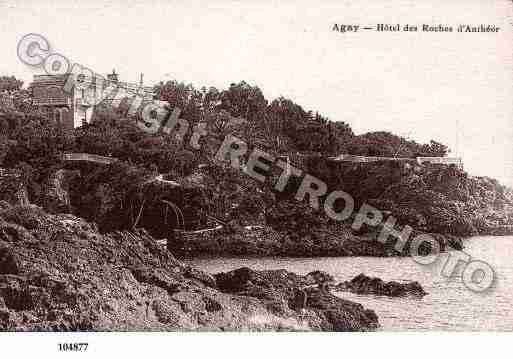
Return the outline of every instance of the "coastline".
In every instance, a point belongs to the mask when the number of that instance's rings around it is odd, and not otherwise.
[[[395,242],[391,240],[384,244],[377,240],[377,231],[361,235],[353,234],[348,228],[342,233],[335,233],[317,232],[313,230],[308,234],[302,236],[289,232],[277,231],[269,227],[262,227],[255,230],[246,230],[234,232],[223,231],[175,235],[173,240],[168,240],[167,248],[180,258],[192,258],[204,256],[263,257],[341,257],[351,256],[390,257],[392,256],[404,257],[409,255],[408,248],[400,252],[394,248]],[[464,238],[456,236],[430,233],[440,245],[441,253],[450,250],[461,250],[464,246]]]
[[[366,331],[378,329],[379,325],[377,314],[359,304],[339,297],[315,287],[315,278],[297,275],[287,271],[254,271],[247,269],[212,276],[197,269],[184,264],[163,248],[144,229],[131,232],[119,231],[108,234],[99,234],[97,226],[72,215],[63,214],[51,215],[36,206],[12,206],[0,200],[0,331],[111,331],[116,330],[171,331]]]

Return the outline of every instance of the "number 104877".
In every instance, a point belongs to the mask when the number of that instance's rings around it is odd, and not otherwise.
[[[88,347],[88,343],[59,343],[58,345],[59,351],[68,351],[83,352],[87,351]]]

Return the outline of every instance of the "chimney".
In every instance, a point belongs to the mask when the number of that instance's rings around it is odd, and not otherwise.
[[[118,74],[116,73],[114,69],[113,69],[112,73],[107,75],[107,79],[111,81],[118,82]]]

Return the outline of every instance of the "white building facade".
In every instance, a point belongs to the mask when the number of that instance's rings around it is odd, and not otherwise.
[[[65,91],[66,82],[69,75],[35,75],[31,86],[34,104],[46,111],[58,122],[65,128],[76,128],[92,121],[95,103],[109,103],[117,108],[123,99],[127,99],[132,102],[137,94],[140,102],[153,101],[153,89],[150,87],[143,87],[142,83],[138,84],[127,83],[118,81],[118,76],[114,71],[106,78],[97,79],[81,78],[76,79],[84,83],[80,86],[71,86],[70,91]],[[109,91],[105,91],[108,86]]]

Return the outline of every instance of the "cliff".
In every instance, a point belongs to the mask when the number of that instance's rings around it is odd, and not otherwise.
[[[356,208],[367,203],[397,218],[397,229],[409,224],[418,233],[432,233],[444,249],[462,247],[461,238],[479,234],[513,234],[513,197],[511,192],[492,179],[472,177],[456,167],[425,164],[420,166],[408,161],[378,161],[371,163],[337,163],[328,159],[341,153],[385,157],[445,156],[448,148],[436,141],[420,144],[386,132],[376,132],[355,136],[347,124],[329,121],[321,116],[301,109],[299,105],[282,98],[268,104],[258,88],[241,83],[232,86],[221,94],[214,91],[207,98],[220,100],[222,105],[202,113],[184,111],[181,116],[192,124],[207,124],[208,135],[201,138],[200,150],[191,149],[188,136],[180,141],[172,133],[147,134],[108,106],[98,106],[94,123],[74,130],[72,134],[62,131],[43,114],[30,112],[6,112],[0,119],[7,141],[0,141],[5,150],[2,167],[27,169],[22,181],[18,175],[0,179],[0,185],[7,188],[1,195],[4,200],[39,204],[51,213],[68,212],[97,224],[102,233],[143,227],[157,238],[169,238],[173,230],[192,231],[224,225],[226,230],[216,235],[184,236],[182,245],[173,241],[172,245],[185,255],[216,254],[308,256],[327,255],[367,255],[378,256],[399,255],[389,247],[375,241],[377,228],[353,232],[348,222],[332,223],[321,210],[317,212],[294,199],[301,181],[300,177],[292,177],[284,191],[279,193],[273,188],[279,174],[272,168],[265,184],[253,180],[242,171],[215,160],[216,153],[227,134],[235,134],[251,148],[257,147],[271,154],[277,159],[289,159],[303,171],[324,181],[329,191],[343,190],[355,199]],[[86,153],[117,158],[118,162],[110,165],[63,163],[62,154],[67,152]],[[181,84],[167,83],[160,88],[161,99],[181,108],[173,99]],[[235,104],[250,99],[257,100],[252,111],[247,105],[243,115]],[[73,176],[62,169],[78,169],[78,174]],[[245,226],[257,226],[260,231],[245,231]],[[159,175],[169,181],[154,181]],[[225,101],[235,97],[241,101]],[[205,98],[198,92],[198,99]]]

